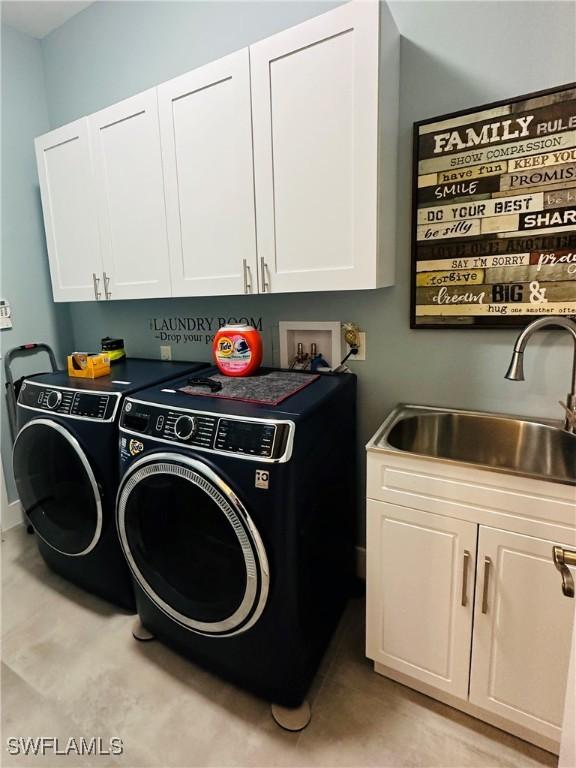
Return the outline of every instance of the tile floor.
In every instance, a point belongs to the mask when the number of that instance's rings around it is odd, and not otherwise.
[[[34,538],[18,527],[7,532],[2,543],[2,715],[3,725],[0,763],[5,766],[46,765],[68,768],[75,766],[173,767],[198,766],[350,766],[417,766],[433,768],[556,766],[556,757],[374,673],[363,652],[363,600],[351,601],[311,690],[313,718],[307,729],[297,735],[280,730],[271,718],[267,704],[215,678],[156,643],[136,643],[130,633],[133,616],[119,613],[98,599],[84,593],[47,570],[37,552]],[[116,736],[123,740],[124,753],[117,757],[76,756],[14,757],[7,755],[6,740],[12,736],[56,736],[65,744],[69,737]]]

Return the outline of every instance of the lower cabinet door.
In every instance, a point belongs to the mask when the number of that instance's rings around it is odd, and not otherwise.
[[[468,694],[477,529],[476,524],[369,499],[367,513],[367,656],[379,663],[465,700]]]
[[[480,526],[470,700],[474,704],[547,737],[560,741],[560,737],[569,660],[573,618],[573,601],[562,595],[561,578],[552,561],[553,542]]]

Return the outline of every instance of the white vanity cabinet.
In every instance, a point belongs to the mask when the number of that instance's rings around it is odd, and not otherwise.
[[[250,46],[258,252],[260,263],[261,291],[274,292],[340,290],[378,287],[394,283],[394,244],[398,82],[398,34],[387,5],[374,2],[351,2]]]
[[[103,270],[96,205],[96,196],[87,118],[83,118],[52,131],[36,139],[35,146],[49,262],[54,300],[59,301],[97,300],[101,287]]]
[[[366,289],[394,283],[399,65],[399,34],[387,5],[376,0],[355,0],[35,140],[54,297],[61,301]]]
[[[156,89],[154,88],[95,113],[88,118],[101,239],[101,249],[103,268],[102,298],[111,299],[150,298],[170,295],[170,281],[166,217]]]
[[[411,455],[382,451],[369,446],[367,461],[367,656],[374,660],[376,671],[557,753],[560,739],[573,624],[573,601],[562,594],[561,578],[552,561],[553,544],[576,550],[576,492],[574,486],[544,482]]]

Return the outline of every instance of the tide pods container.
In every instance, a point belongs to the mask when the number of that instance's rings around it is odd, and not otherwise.
[[[214,338],[213,347],[213,354],[216,365],[223,374],[229,376],[250,376],[258,370],[262,361],[262,341],[260,333],[252,326],[241,324],[233,324],[221,327]]]

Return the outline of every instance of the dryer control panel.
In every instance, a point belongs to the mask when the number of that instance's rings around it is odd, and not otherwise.
[[[70,388],[56,387],[24,381],[22,385],[18,400],[19,405],[35,410],[55,413],[66,416],[99,421],[109,421],[113,419],[118,401],[118,395],[114,394],[75,390]]]
[[[185,409],[177,409],[126,399],[120,420],[121,430],[129,434],[152,437],[156,441],[182,444],[202,450],[223,454],[233,454],[239,457],[263,461],[287,461],[290,455],[294,426],[291,422],[252,419],[193,411]]]

